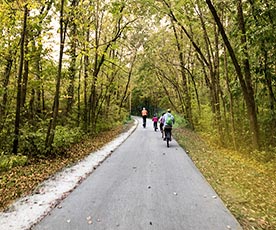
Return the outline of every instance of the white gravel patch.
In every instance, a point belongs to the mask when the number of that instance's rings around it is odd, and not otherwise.
[[[74,189],[99,165],[120,145],[124,142],[127,138],[137,127],[138,122],[135,118],[135,125],[127,132],[121,134],[115,139],[97,151],[92,153],[77,164],[58,173],[38,186],[34,194],[22,198],[13,203],[6,212],[0,212],[0,230],[26,230],[43,218],[54,207]]]

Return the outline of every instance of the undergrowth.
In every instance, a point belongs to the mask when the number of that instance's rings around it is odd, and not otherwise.
[[[116,136],[125,131],[132,125],[132,121],[126,124],[117,126],[110,130],[99,133],[93,136],[88,136],[78,143],[72,145],[66,150],[64,150],[64,154],[60,154],[50,158],[44,157],[39,157],[35,155],[31,155],[27,158],[26,156],[0,156],[0,161],[3,166],[2,171],[0,171],[0,211],[6,210],[12,202],[21,197],[32,193],[39,184],[48,178],[64,168],[74,164],[86,157],[89,154],[97,150],[107,143],[114,139]]]
[[[196,133],[187,129],[177,128],[174,131],[174,135],[178,142],[187,152],[196,165],[211,185],[213,187],[242,226],[244,230],[274,230],[276,225],[276,198],[275,194],[276,188],[276,180],[275,175],[276,171],[276,167],[275,161],[266,161],[260,159],[260,153],[252,152],[251,155],[244,153],[222,148],[216,145],[212,145],[206,137],[204,138]],[[261,156],[265,155],[263,152]]]

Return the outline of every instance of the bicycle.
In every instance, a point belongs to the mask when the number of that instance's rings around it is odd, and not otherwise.
[[[164,127],[165,138],[164,139],[166,142],[168,148],[170,146],[169,142],[171,141],[171,135],[172,127],[170,127],[166,126],[168,127]]]

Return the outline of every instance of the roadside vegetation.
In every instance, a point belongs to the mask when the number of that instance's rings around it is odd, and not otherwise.
[[[240,223],[244,230],[273,230],[276,223],[276,198],[275,194],[276,188],[276,163],[275,159],[268,161],[265,152],[254,152],[250,154],[239,151],[223,148],[215,144],[211,137],[203,133],[197,133],[185,127],[186,123],[181,122],[181,118],[176,115],[176,119],[179,121],[173,131],[174,136],[187,153],[210,184],[222,199],[226,205]],[[100,148],[105,144],[113,139],[118,135],[131,127],[133,123],[130,121],[123,125],[119,125],[115,128],[111,130],[102,132],[97,135],[87,137],[79,143],[73,144],[61,154],[51,158],[31,158],[27,160],[23,157],[24,156],[8,160],[14,163],[0,173],[0,210],[5,211],[17,198],[33,193],[39,184],[59,171],[76,163],[84,158],[92,152]]]
[[[276,119],[276,42],[276,0],[257,1],[165,0],[110,0],[106,1],[48,0],[26,1],[0,1],[0,36],[0,142],[1,208],[17,197],[33,189],[37,183],[49,177],[48,166],[57,164],[55,171],[79,159],[68,153],[69,149],[91,138],[100,138],[103,132],[108,132],[119,126],[130,114],[139,115],[142,108],[147,107],[150,116],[170,107],[174,114],[179,114],[178,122],[191,130],[180,129],[178,137],[193,159],[245,228],[252,230],[259,229],[272,229],[275,225],[275,197]]]
[[[274,230],[276,225],[276,176],[276,158],[268,160],[267,155],[264,151],[246,152],[236,151],[216,145],[213,139],[205,133],[197,133],[180,125],[172,131],[174,136],[187,153],[204,176],[221,198],[229,209],[241,224],[244,230]]]
[[[50,158],[40,157],[41,158],[35,157],[27,159],[22,156],[7,158],[4,161],[10,162],[9,167],[3,168],[0,172],[0,211],[6,210],[16,199],[33,193],[36,187],[45,180],[51,177],[51,176],[65,168],[75,164],[93,152],[99,149],[112,140],[121,133],[127,131],[133,124],[132,120],[122,124],[118,125],[112,129],[105,131],[93,136],[88,136],[78,143],[73,144],[69,147],[63,150],[63,152]],[[0,159],[1,163],[4,159]]]

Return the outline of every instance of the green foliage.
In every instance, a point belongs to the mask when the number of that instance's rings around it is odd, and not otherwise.
[[[125,123],[130,119],[128,111],[124,108],[121,108],[120,110],[119,106],[115,105],[111,105],[113,106],[110,106],[110,114],[106,114],[102,116],[99,117],[97,121],[96,128],[97,129],[93,130],[93,133],[97,133],[113,129],[114,128]]]
[[[179,127],[185,128],[183,127],[189,128],[189,123],[187,119],[182,115],[177,114],[173,114],[173,115],[175,119],[174,129],[175,128],[181,128]]]
[[[53,147],[53,151],[59,151],[65,149],[69,147],[74,143],[76,143],[80,141],[83,137],[83,131],[78,127],[73,128],[62,126],[60,126],[60,125],[56,127],[55,136]]]
[[[120,134],[123,128],[121,126],[116,129],[105,132],[93,137],[89,136],[85,136],[81,142],[76,144],[71,148],[66,150],[65,154],[54,157],[44,157],[39,159],[30,157],[27,164],[23,166],[18,166],[6,171],[1,172],[0,189],[0,211],[5,210],[12,202],[18,198],[23,195],[32,193],[37,187],[40,184],[46,179],[53,175],[57,172],[61,170],[65,167],[77,163],[91,153],[101,148],[105,144],[113,140],[116,136]],[[124,128],[131,127],[126,125]],[[1,160],[2,154],[0,158]]]
[[[17,166],[22,166],[26,165],[28,161],[28,157],[27,156],[17,155],[2,155],[4,154],[0,155],[0,172],[9,170],[10,169]]]
[[[46,133],[45,129],[41,128],[36,129],[38,130],[32,130],[35,128],[33,127],[30,129],[26,129],[28,128],[22,129],[22,134],[20,139],[22,144],[21,144],[20,148],[20,152],[22,152],[30,156],[39,156],[45,152],[45,143]]]
[[[76,34],[67,33],[64,46],[68,48],[64,56],[60,89],[59,112],[54,142],[55,151],[77,141],[84,132],[98,132],[109,129],[125,121],[128,116],[130,91],[131,91],[131,109],[133,114],[139,115],[142,107],[147,107],[151,115],[163,108],[170,107],[183,116],[176,117],[176,125],[192,126],[209,136],[216,142],[229,146],[236,142],[240,144],[240,149],[247,149],[252,139],[246,105],[241,85],[228,53],[224,51],[224,43],[220,36],[216,37],[217,28],[209,9],[204,2],[180,1],[129,0],[123,1],[116,0],[111,2],[75,1],[75,5],[65,3],[64,20],[69,20],[70,32],[75,25]],[[58,69],[58,39],[60,27],[50,28],[58,21],[60,2],[48,1],[49,5],[39,1],[28,4],[29,13],[27,22],[28,38],[24,47],[25,59],[29,61],[23,74],[28,73],[26,89],[26,100],[20,120],[19,152],[34,156],[45,153],[45,140],[50,120],[55,92]],[[275,2],[268,0],[266,4],[254,1],[242,3],[244,8],[244,17],[247,41],[246,46],[241,42],[242,33],[237,25],[236,5],[228,0],[230,12],[224,9],[224,3],[215,3],[215,7],[221,17],[222,23],[242,69],[243,61],[246,57],[242,51],[247,47],[252,82],[245,82],[254,86],[254,94],[259,123],[262,147],[275,146],[276,141],[275,102],[275,86],[276,82],[275,69]],[[15,1],[6,2],[1,1],[0,17],[2,22],[0,26],[0,85],[8,84],[4,88],[0,88],[0,107],[4,99],[4,90],[6,90],[8,104],[0,115],[0,148],[6,153],[11,153],[16,107],[16,92],[19,57],[18,47],[22,30],[23,8]],[[218,103],[221,118],[217,122],[213,103]],[[72,108],[67,112],[69,87],[71,91]],[[96,127],[87,127],[92,125],[95,113],[98,119]],[[211,69],[218,75],[212,80]],[[75,46],[76,54],[71,54],[73,43]],[[217,91],[217,102],[211,94]],[[12,66],[6,65],[9,58],[12,62]],[[230,116],[234,118],[232,128]],[[171,13],[175,15],[175,19],[170,18]],[[91,114],[90,121],[85,119]],[[203,62],[204,57],[209,64]],[[230,108],[231,101],[234,108]],[[81,126],[82,130],[76,127]]]

